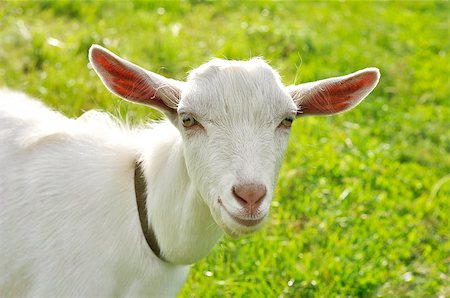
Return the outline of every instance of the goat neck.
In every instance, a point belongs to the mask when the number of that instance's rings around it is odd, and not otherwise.
[[[147,146],[141,157],[147,188],[147,209],[148,221],[154,230],[161,252],[161,256],[170,263],[182,265],[192,264],[206,256],[221,237],[223,233],[213,219],[209,208],[200,195],[187,173],[181,137],[177,129],[167,122],[166,122],[160,125],[164,128],[159,130],[165,135],[164,142]]]

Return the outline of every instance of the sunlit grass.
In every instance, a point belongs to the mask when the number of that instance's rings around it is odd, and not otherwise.
[[[382,74],[380,84],[370,97],[352,112],[329,118],[307,118],[296,121],[272,208],[271,219],[261,232],[238,240],[224,239],[206,259],[194,265],[180,297],[301,297],[370,296],[445,297],[450,295],[449,258],[450,139],[449,42],[448,2],[336,3],[255,2],[240,4],[189,2],[111,2],[44,1],[40,2],[0,2],[0,84],[28,92],[70,116],[77,116],[87,109],[100,108],[136,119],[156,116],[149,109],[122,103],[107,92],[88,65],[87,50],[92,43],[101,44],[146,68],[177,79],[184,79],[187,71],[213,57],[244,59],[261,55],[280,71],[286,84],[309,81],[348,73],[369,66],[380,67]]]

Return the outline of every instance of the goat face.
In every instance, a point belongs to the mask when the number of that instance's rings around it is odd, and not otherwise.
[[[185,156],[188,172],[209,208],[215,221],[230,235],[236,235],[252,232],[259,228],[267,216],[282,159],[287,143],[291,125],[297,114],[297,108],[278,76],[265,62],[259,59],[253,59],[246,62],[215,59],[191,72],[178,106],[176,124],[184,139]]]

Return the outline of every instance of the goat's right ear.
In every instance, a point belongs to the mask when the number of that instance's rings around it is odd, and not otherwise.
[[[92,45],[89,51],[89,60],[94,69],[106,87],[114,94],[126,100],[155,107],[163,112],[171,118],[176,114],[177,107],[181,96],[182,87],[184,83],[179,81],[169,79],[155,73],[150,72],[132,63],[121,58],[104,48],[98,45]]]

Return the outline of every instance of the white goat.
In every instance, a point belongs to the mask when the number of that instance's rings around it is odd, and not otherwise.
[[[258,230],[266,219],[293,120],[300,116],[338,113],[352,108],[371,92],[379,80],[379,71],[372,67],[349,75],[290,87],[283,86],[277,73],[261,59],[246,61],[213,60],[192,71],[186,83],[175,81],[145,70],[120,58],[95,44],[90,50],[90,62],[108,89],[124,99],[158,108],[170,119],[147,128],[131,130],[118,124],[106,114],[91,111],[76,119],[69,119],[20,93],[3,89],[0,94],[0,296],[59,297],[77,296],[82,297],[126,296],[171,297],[176,295],[187,276],[189,265],[206,256],[224,232],[234,237]]]

